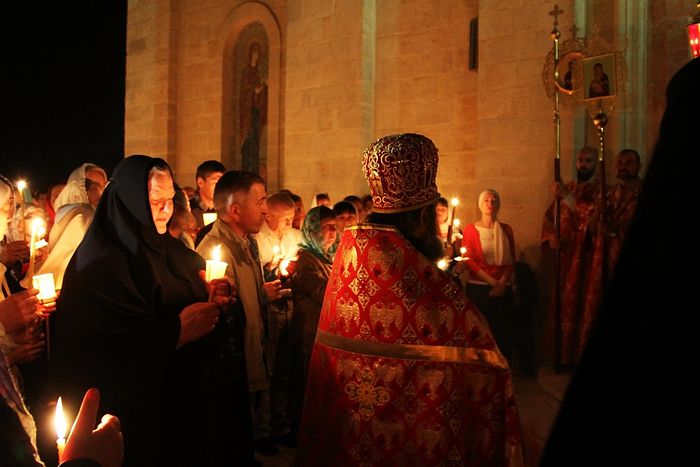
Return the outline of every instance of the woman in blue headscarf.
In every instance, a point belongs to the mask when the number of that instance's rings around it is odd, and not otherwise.
[[[291,326],[294,338],[295,356],[294,361],[298,371],[293,371],[293,378],[300,378],[297,382],[292,382],[293,387],[290,414],[294,422],[298,423],[300,419],[306,382],[307,370],[310,359],[326,287],[332,267],[337,238],[336,223],[336,214],[328,207],[321,205],[309,210],[304,220],[302,228],[302,242],[298,251],[297,271],[292,278],[294,313]]]

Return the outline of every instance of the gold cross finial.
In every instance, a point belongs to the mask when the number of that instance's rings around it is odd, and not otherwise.
[[[555,4],[553,10],[549,12],[549,15],[554,17],[554,24],[553,22],[554,27],[557,27],[559,23],[558,24],[558,19],[559,15],[563,14],[564,10],[560,9],[558,5],[559,4]]]
[[[577,24],[573,24],[571,28],[568,30],[570,30],[572,34],[572,38],[575,39],[577,38],[577,34],[579,30],[579,28],[575,25]]]

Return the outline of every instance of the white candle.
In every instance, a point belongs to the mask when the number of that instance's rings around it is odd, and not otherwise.
[[[203,213],[203,222],[205,226],[210,224],[214,222],[217,218],[217,214],[215,213]]]
[[[66,442],[65,438],[67,430],[67,422],[64,415],[62,401],[61,397],[59,397],[57,402],[54,420],[54,423],[57,435],[58,460],[60,464]]]
[[[25,203],[29,203],[28,202],[25,191],[26,190],[28,186],[26,181],[24,180],[19,180],[16,186],[22,197],[22,201]]]
[[[53,273],[48,273],[44,274],[38,275],[32,277],[33,287],[39,291],[37,298],[42,304],[47,305],[53,304],[56,299],[56,294],[55,283]]]
[[[39,237],[39,233],[43,231],[45,233],[46,230],[44,224],[43,220],[37,217],[32,220],[31,228],[30,249],[30,254],[28,270],[26,275],[33,276],[34,270],[36,251],[37,249],[36,244]]]
[[[212,280],[222,278],[224,277],[228,265],[226,262],[220,261],[221,255],[220,251],[221,249],[221,245],[217,245],[212,251],[212,260],[206,260],[206,281],[209,282]]]

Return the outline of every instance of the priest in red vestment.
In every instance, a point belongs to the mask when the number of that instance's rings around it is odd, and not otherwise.
[[[616,166],[618,183],[608,190],[607,196],[609,215],[607,228],[608,244],[608,270],[611,274],[617,263],[622,246],[626,239],[628,230],[635,212],[641,184],[639,173],[641,168],[641,157],[635,149],[625,149],[616,155]]]
[[[298,464],[305,466],[518,466],[523,464],[518,417],[514,399],[510,371],[497,346],[486,322],[451,277],[436,267],[435,262],[443,252],[437,233],[435,206],[439,196],[435,182],[438,162],[437,150],[430,139],[418,134],[400,134],[380,138],[364,152],[363,168],[375,203],[368,223],[348,228],[341,239],[327,288],[311,360],[301,427]]]
[[[589,334],[591,325],[599,308],[603,282],[603,266],[605,259],[604,233],[597,234],[597,223],[598,219],[596,207],[601,196],[600,183],[595,177],[597,158],[597,150],[590,147],[584,147],[579,152],[576,158],[577,181],[571,181],[564,186],[555,181],[555,196],[561,197],[561,234],[560,238],[561,258],[561,363],[567,365],[576,364]],[[554,212],[554,202],[546,211],[542,233],[542,241],[545,251],[555,247]]]

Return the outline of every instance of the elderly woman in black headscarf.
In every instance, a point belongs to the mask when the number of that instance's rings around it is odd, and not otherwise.
[[[231,438],[245,438],[249,421],[247,412],[235,407],[227,372],[225,330],[216,325],[218,318],[217,304],[208,302],[207,286],[199,274],[204,265],[201,257],[167,234],[167,224],[172,214],[174,190],[171,170],[165,161],[145,156],[131,156],[117,166],[100,202],[91,226],[68,266],[55,317],[55,330],[52,338],[51,371],[60,395],[75,401],[90,387],[98,387],[102,394],[102,409],[120,416],[125,442],[125,466],[186,465],[245,465],[249,460],[234,448]],[[215,285],[214,301],[223,307],[228,301],[220,283]]]

